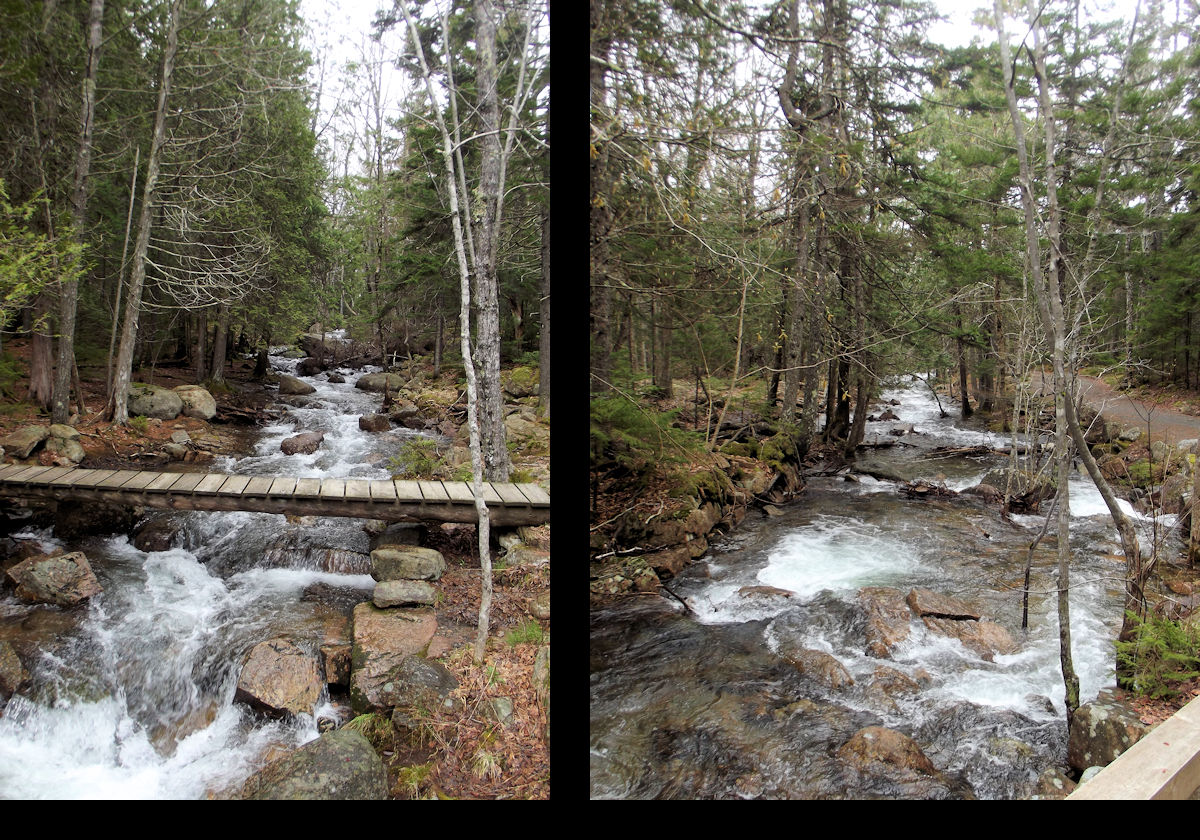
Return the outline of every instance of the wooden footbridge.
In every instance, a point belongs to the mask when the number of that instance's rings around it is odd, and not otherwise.
[[[102,503],[176,510],[265,512],[279,514],[351,517],[392,521],[434,521],[475,524],[477,518],[470,482],[457,482],[254,476],[213,473],[110,470],[12,465],[0,468],[0,497],[87,503]],[[484,497],[492,526],[534,525],[550,521],[550,495],[533,484],[484,483]]]

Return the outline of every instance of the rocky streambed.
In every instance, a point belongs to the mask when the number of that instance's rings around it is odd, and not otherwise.
[[[863,472],[813,479],[799,499],[769,514],[753,510],[736,530],[667,582],[672,597],[640,596],[594,608],[591,617],[591,791],[594,798],[1017,798],[1060,795],[1071,783],[1061,674],[1058,661],[1053,539],[1043,541],[1034,556],[1028,629],[1022,629],[1022,585],[1028,548],[1044,522],[1040,515],[1003,516],[985,494],[963,494],[1004,461],[988,452],[1009,442],[942,416],[920,390],[904,389],[889,395],[904,441],[859,460]],[[1122,563],[1103,503],[1084,476],[1072,479],[1072,613],[1075,661],[1085,702],[1103,701],[1113,682],[1113,641],[1120,623]],[[1142,528],[1164,530],[1169,521],[1142,516]],[[892,427],[872,423],[875,440],[886,440]]]

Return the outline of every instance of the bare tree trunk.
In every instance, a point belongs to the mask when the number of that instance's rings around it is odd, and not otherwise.
[[[166,132],[167,106],[178,43],[180,0],[173,0],[169,6],[167,40],[161,71],[153,137],[148,159],[148,168],[139,220],[125,313],[113,382],[108,401],[108,417],[112,422],[123,425],[129,421],[127,403],[146,269],[146,260],[160,164],[160,158]]]
[[[550,417],[550,404],[551,382],[550,372],[551,346],[550,336],[551,332],[551,313],[550,216],[548,207],[542,211],[542,236],[541,259],[539,359],[539,411],[548,421]]]
[[[51,303],[46,291],[37,295],[34,302],[31,347],[29,392],[28,400],[44,409],[50,409],[52,402],[53,341],[50,331],[50,319]]]
[[[215,382],[223,382],[229,331],[230,313],[228,304],[224,303],[219,305],[210,372],[211,379]]]
[[[82,89],[80,142],[76,162],[72,198],[73,235],[77,244],[82,244],[86,218],[87,186],[90,169],[99,53],[102,42],[102,28],[104,0],[91,0],[89,11],[89,23],[86,68]],[[78,274],[70,270],[61,285],[59,304],[59,340],[54,380],[52,390],[52,422],[65,424],[69,418],[69,399],[71,374],[74,369],[74,340],[78,295]],[[80,393],[80,410],[82,411],[82,393]]]

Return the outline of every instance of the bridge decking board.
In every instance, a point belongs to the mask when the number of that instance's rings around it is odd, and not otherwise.
[[[541,488],[534,484],[527,483],[513,485],[518,489],[529,499],[530,503],[537,505],[549,505],[550,501],[549,495]]]
[[[345,484],[345,498],[348,500],[358,500],[371,501],[370,487],[368,481],[361,479],[346,479]]]
[[[291,492],[293,497],[320,497],[321,479],[313,478],[301,478],[296,481],[295,489]]]
[[[410,499],[419,503],[423,498],[418,482],[411,480],[394,480],[393,484],[399,499]]]
[[[124,484],[122,489],[133,490],[143,490],[160,474],[149,472],[141,472]]]
[[[223,488],[223,492],[239,492],[248,495],[258,495],[267,496],[274,481],[274,477],[264,476],[257,476],[248,479],[241,488],[231,488],[229,491]]]
[[[360,517],[410,521],[423,519],[468,523],[474,522],[473,500],[470,483],[402,480],[329,479],[232,475],[221,473],[184,473],[130,470],[101,470],[33,465],[0,465],[0,495],[136,505],[179,510],[244,510],[283,514]],[[493,522],[503,525],[531,524],[548,521],[549,495],[532,484],[484,483],[484,494]]]
[[[223,495],[232,494],[250,493],[248,485],[252,484],[254,480],[247,476],[232,476],[223,483],[219,492]]]
[[[523,494],[510,483],[493,483],[493,487],[501,499],[503,503],[513,505],[527,505],[528,501]]]
[[[474,500],[470,484],[463,482],[443,482],[443,486],[452,501],[473,504]]]
[[[433,481],[419,481],[418,483],[425,501],[442,502],[448,502],[450,497],[441,483]]]
[[[193,490],[194,493],[217,493],[222,485],[230,477],[224,474],[210,474],[203,477]]]
[[[399,499],[394,482],[390,480],[374,480],[370,482],[370,492],[372,500],[378,502],[395,502]]]
[[[201,473],[188,473],[180,480],[172,485],[172,492],[185,493],[193,493],[196,487],[206,476]]]
[[[271,484],[267,491],[267,495],[276,496],[290,496],[293,492],[297,483],[297,479],[293,477],[280,477],[272,480]]]
[[[148,491],[157,492],[166,492],[182,478],[186,474],[182,473],[160,473],[144,488]]]
[[[73,468],[59,467],[54,467],[28,480],[30,484],[48,485],[55,479],[59,478],[72,471]]]

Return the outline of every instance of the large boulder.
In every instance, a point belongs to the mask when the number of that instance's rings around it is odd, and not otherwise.
[[[288,455],[299,454],[311,454],[318,449],[324,438],[324,432],[306,432],[286,439],[281,442],[280,448],[283,453]]]
[[[372,576],[378,581],[401,580],[439,580],[446,568],[444,557],[437,550],[415,546],[384,546],[371,551]]]
[[[27,426],[21,428],[4,438],[0,443],[6,453],[20,459],[28,458],[32,453],[50,434],[49,428],[44,426]]]
[[[278,638],[260,643],[253,648],[243,667],[239,676],[235,699],[274,716],[311,714],[319,700],[324,681],[320,673],[318,659],[288,639]]]
[[[384,800],[388,798],[387,773],[382,761],[369,742],[362,734],[352,729],[343,728],[323,735],[260,770],[247,780],[242,789],[242,799],[254,800]]]
[[[517,399],[537,395],[539,391],[539,374],[537,369],[526,366],[519,366],[501,374],[502,387],[505,394],[512,398]]]
[[[316,390],[314,386],[290,375],[282,374],[279,381],[279,391],[280,395],[304,395],[314,393]]]
[[[73,466],[79,464],[86,458],[86,453],[78,439],[64,438],[52,435],[46,440],[44,452],[55,466]]]
[[[186,416],[207,421],[213,419],[217,412],[217,405],[215,399],[208,390],[199,385],[181,385],[174,389],[181,399],[183,404],[182,413]]]
[[[355,383],[355,387],[373,393],[382,393],[386,390],[390,393],[395,393],[404,387],[406,381],[399,374],[380,372],[361,375]]]
[[[388,696],[386,686],[394,672],[407,657],[424,653],[436,632],[437,620],[431,607],[379,609],[367,601],[354,607],[353,614],[350,690],[352,706],[357,713],[386,707]]]
[[[869,726],[858,731],[835,753],[847,766],[861,775],[866,783],[883,795],[908,799],[921,799],[974,798],[973,792],[965,782],[953,780],[938,770],[913,739],[903,733],[880,726]]]
[[[1110,692],[1104,690],[1095,700],[1079,707],[1073,715],[1069,731],[1067,756],[1070,766],[1081,771],[1092,766],[1106,766],[1147,733],[1147,728],[1130,708],[1117,701]]]
[[[170,389],[145,383],[134,383],[128,388],[127,407],[129,415],[139,415],[159,419],[174,419],[183,411],[183,401],[179,394]]]
[[[81,551],[55,556],[31,557],[10,568],[7,573],[10,579],[16,586],[16,597],[29,601],[54,604],[60,606],[73,606],[101,592],[102,587],[92,571],[85,555]]]

